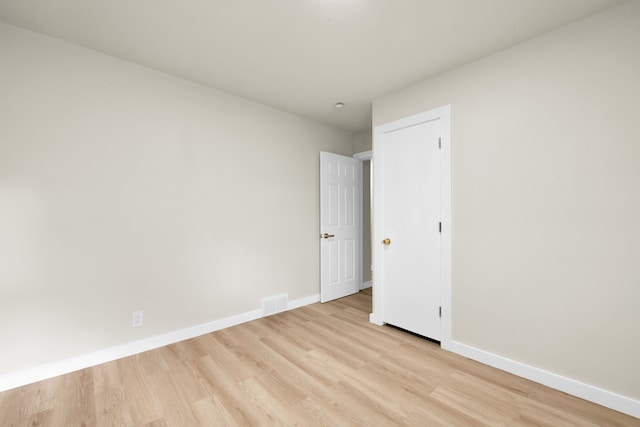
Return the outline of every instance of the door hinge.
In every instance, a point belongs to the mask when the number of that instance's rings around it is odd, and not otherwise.
[[[439,222],[439,233],[443,232],[442,231],[442,224],[443,223]]]
[[[441,149],[441,139],[439,136],[438,143],[438,148]]]
[[[442,315],[442,308],[443,307],[439,306],[439,316],[441,319]]]

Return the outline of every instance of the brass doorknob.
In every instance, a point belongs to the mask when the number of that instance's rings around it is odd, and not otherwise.
[[[385,245],[389,245],[391,242],[392,241],[388,238],[386,238],[381,242]]]
[[[336,235],[332,234],[325,233],[321,235],[321,238],[328,239],[326,238],[336,237],[334,236]]]

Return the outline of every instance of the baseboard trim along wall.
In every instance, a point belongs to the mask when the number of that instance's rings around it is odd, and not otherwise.
[[[0,392],[58,376],[133,355],[223,329],[263,317],[263,309],[257,309],[251,311],[176,331],[91,353],[76,357],[0,376]],[[320,301],[320,294],[317,294],[291,301],[287,304],[287,310],[293,309],[312,304]]]
[[[640,401],[566,377],[534,367],[464,344],[454,341],[447,344],[443,343],[443,348],[447,350],[496,368],[536,382],[552,388],[635,417],[640,419]]]
[[[72,358],[0,376],[0,392],[90,367],[161,347],[264,317],[262,308],[161,335]],[[463,356],[544,385],[635,417],[640,419],[640,401],[569,378],[515,361],[456,341],[443,343],[443,348]],[[316,294],[288,302],[287,311],[321,301],[320,295]]]
[[[366,282],[361,283],[360,290],[362,290],[367,289],[372,287],[372,281],[370,280],[368,281],[364,281]]]

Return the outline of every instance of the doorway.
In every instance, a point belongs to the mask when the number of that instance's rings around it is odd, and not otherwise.
[[[373,276],[372,271],[373,268],[371,238],[372,238],[372,223],[371,219],[372,209],[372,185],[372,150],[356,153],[352,157],[361,161],[361,185],[359,190],[360,206],[361,210],[360,215],[361,233],[360,231],[361,260],[360,264],[361,272],[361,281],[360,290],[366,289],[372,287],[372,280]]]

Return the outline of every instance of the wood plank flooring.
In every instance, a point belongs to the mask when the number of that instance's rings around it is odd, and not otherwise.
[[[371,293],[367,291],[325,304],[315,304],[244,324],[186,341],[37,383],[0,393],[0,426],[297,426],[640,426],[640,420],[559,392],[442,350],[436,344],[391,327],[378,327],[367,322],[371,306]]]

